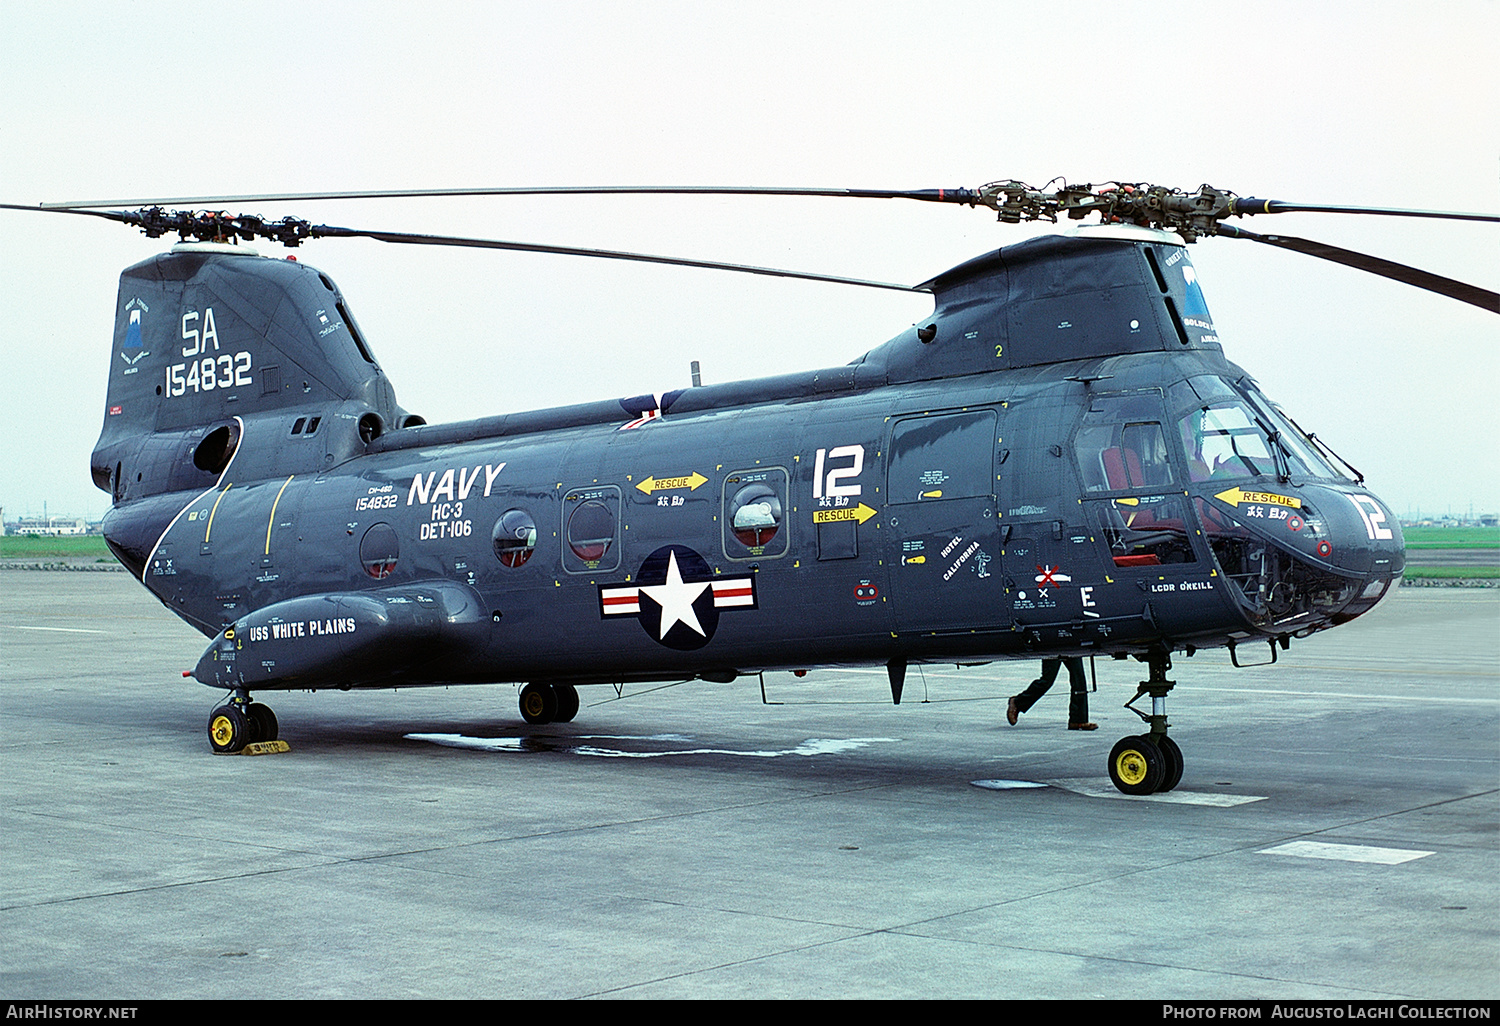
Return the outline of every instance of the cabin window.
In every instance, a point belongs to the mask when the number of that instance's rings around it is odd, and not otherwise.
[[[531,515],[521,509],[511,509],[504,512],[496,522],[492,532],[492,543],[496,557],[503,566],[514,568],[524,565],[533,555],[537,538],[537,529]]]
[[[378,580],[388,577],[395,571],[399,555],[399,540],[393,527],[387,523],[381,522],[373,525],[365,532],[360,544],[360,559],[366,573]]]
[[[726,556],[732,559],[770,558],[784,554],[788,548],[786,521],[788,474],[783,467],[734,471],[725,476],[723,495],[724,548]]]
[[[563,501],[564,535],[567,544],[564,553],[564,568],[570,572],[583,573],[615,569],[619,564],[619,512],[621,500],[619,489],[613,486],[598,486],[590,488],[575,489],[566,494]]]
[[[570,547],[579,558],[586,561],[599,561],[606,553],[614,541],[614,518],[607,506],[597,500],[589,500],[575,508],[568,521],[568,539]]]

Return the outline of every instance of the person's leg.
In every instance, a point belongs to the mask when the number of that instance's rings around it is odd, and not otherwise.
[[[1047,692],[1056,680],[1061,664],[1061,659],[1045,659],[1042,663],[1042,675],[1036,679],[1022,692],[1010,699],[1007,711],[1007,719],[1013,726],[1018,715],[1029,710],[1040,697]]]
[[[1094,729],[1094,725],[1089,721],[1088,708],[1087,679],[1082,659],[1077,657],[1067,659],[1070,681],[1069,726],[1079,729]]]

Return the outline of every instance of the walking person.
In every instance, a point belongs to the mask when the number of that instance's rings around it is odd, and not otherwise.
[[[1010,725],[1016,725],[1019,715],[1027,711],[1052,687],[1063,664],[1067,665],[1071,686],[1068,729],[1091,731],[1097,729],[1097,724],[1089,721],[1088,714],[1087,681],[1081,656],[1043,659],[1041,676],[1035,680],[1021,693],[1009,699],[1007,710],[1007,719]]]

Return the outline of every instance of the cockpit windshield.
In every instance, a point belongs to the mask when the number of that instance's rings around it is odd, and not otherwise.
[[[1318,450],[1315,443],[1290,419],[1280,407],[1252,388],[1250,392],[1251,401],[1262,411],[1265,420],[1277,433],[1275,438],[1281,445],[1294,466],[1303,468],[1303,472],[1314,476],[1335,478],[1349,476],[1340,473]]]
[[[1239,402],[1219,402],[1189,411],[1179,422],[1183,443],[1188,459],[1190,479],[1195,482],[1222,479],[1232,479],[1276,474],[1278,469],[1268,437],[1256,423],[1247,406]]]
[[[1282,411],[1251,386],[1248,396],[1242,397],[1221,380],[1194,378],[1187,384],[1200,396],[1199,403],[1178,418],[1180,433],[1192,481],[1229,480],[1258,476],[1338,478],[1342,476]]]

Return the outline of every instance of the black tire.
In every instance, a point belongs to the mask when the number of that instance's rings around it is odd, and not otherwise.
[[[1124,794],[1137,796],[1153,794],[1159,788],[1166,762],[1161,752],[1145,735],[1123,738],[1115,744],[1109,756],[1108,769],[1112,783]]]
[[[578,692],[573,685],[553,685],[553,689],[557,696],[558,706],[554,721],[562,723],[571,722],[577,714],[580,705]]]
[[[552,685],[533,683],[525,686],[520,693],[519,704],[522,717],[528,724],[537,725],[550,723],[556,719],[558,710],[558,696]]]
[[[276,741],[279,736],[279,724],[273,711],[266,705],[259,703],[251,703],[246,711],[249,718],[256,729],[255,741],[262,742]]]
[[[253,728],[249,719],[239,706],[227,704],[217,708],[211,713],[208,725],[208,733],[211,746],[216,753],[233,753],[242,750],[246,744],[250,742]]]
[[[1184,759],[1179,746],[1167,734],[1157,735],[1157,746],[1164,760],[1163,776],[1155,792],[1160,793],[1172,790],[1180,782],[1184,767]]]

